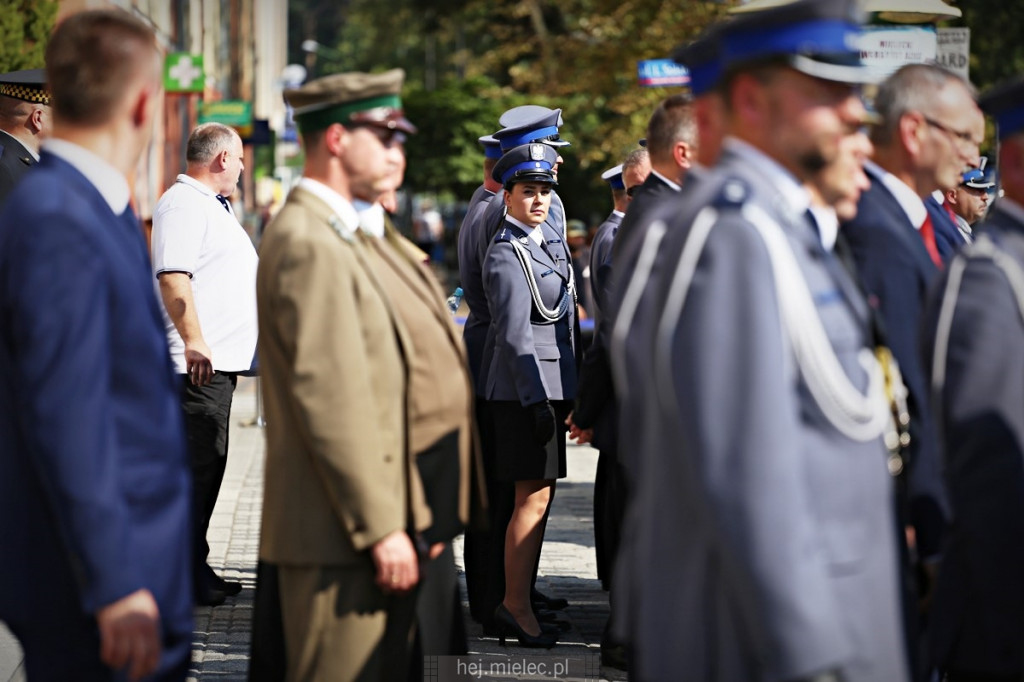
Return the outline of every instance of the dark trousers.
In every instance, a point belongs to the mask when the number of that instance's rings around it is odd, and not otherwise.
[[[497,480],[496,469],[493,425],[487,407],[487,401],[478,398],[476,402],[476,413],[481,442],[481,451],[488,502],[486,525],[472,524],[465,534],[464,559],[468,599],[472,618],[478,622],[489,622],[493,617],[494,611],[503,600],[505,587],[504,570],[504,547],[506,530],[514,505],[514,483]]]
[[[193,489],[193,560],[195,588],[200,591],[209,581],[207,562],[210,550],[207,540],[207,532],[225,471],[228,447],[229,421],[232,398],[238,377],[232,373],[216,372],[209,384],[201,387],[193,385],[187,375],[181,375],[182,385],[182,399],[189,450]]]
[[[955,671],[950,670],[946,674],[942,682],[1020,682],[1024,677],[1024,673],[1018,674],[998,674]]]
[[[287,667],[277,565],[258,560],[256,586],[253,611],[253,622],[250,649],[249,682],[279,682],[285,679]]]

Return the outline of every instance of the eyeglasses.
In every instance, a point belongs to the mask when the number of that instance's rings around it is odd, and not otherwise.
[[[382,145],[387,148],[397,145],[404,145],[407,138],[403,132],[388,128],[382,127],[374,123],[366,122],[357,122],[355,123],[349,123],[346,127],[350,129],[360,128],[366,130],[378,138]]]
[[[953,137],[955,143],[964,147],[975,148],[979,145],[970,133],[955,130],[927,116],[921,115],[926,124],[939,130],[948,135]]]

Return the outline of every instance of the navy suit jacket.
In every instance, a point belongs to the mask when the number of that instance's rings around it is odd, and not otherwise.
[[[939,254],[944,264],[948,263],[957,250],[967,242],[943,205],[930,196],[925,199],[925,206],[932,221],[936,244]]]
[[[668,199],[677,196],[677,191],[652,172],[635,193],[616,232],[613,242],[611,258],[614,270],[619,276],[612,276],[610,284],[611,289],[605,314],[614,317],[621,300],[622,292],[619,282],[629,277],[633,270],[643,241],[655,213]]]
[[[910,521],[915,527],[919,553],[924,558],[939,553],[942,533],[948,516],[948,504],[941,476],[941,465],[935,426],[928,407],[928,385],[920,356],[919,331],[922,310],[928,290],[939,271],[928,254],[921,236],[894,197],[868,167],[871,186],[860,197],[856,218],[841,227],[849,246],[863,287],[871,303],[880,312],[888,344],[898,363],[908,390],[911,416],[909,458],[907,476]]]
[[[15,631],[44,627],[64,628],[68,622],[88,622],[96,610],[139,589],[148,587],[159,605],[165,647],[160,666],[164,671],[187,662],[191,634],[190,487],[182,415],[153,283],[146,243],[131,209],[117,217],[95,187],[70,164],[46,153],[0,212],[0,476],[0,545],[3,549],[0,616]]]
[[[593,443],[599,450],[615,452],[618,436],[614,389],[609,361],[607,354],[610,322],[608,312],[612,274],[612,250],[615,237],[623,219],[622,215],[613,211],[599,227],[592,242],[590,264],[591,284],[595,306],[595,328],[590,346],[585,349],[580,367],[577,397],[573,415],[574,421],[580,428],[594,428]]]

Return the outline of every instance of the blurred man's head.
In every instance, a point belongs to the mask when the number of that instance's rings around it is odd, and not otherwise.
[[[664,99],[654,111],[648,123],[646,145],[652,169],[674,182],[681,182],[686,172],[696,159],[697,145],[697,130],[692,99],[686,94],[677,94]]]
[[[973,87],[957,75],[936,65],[912,64],[901,68],[880,85],[874,104],[881,121],[872,131],[872,140],[876,147],[879,164],[911,186],[919,196],[924,197],[938,189],[946,190],[958,186],[964,169],[979,165],[979,146],[984,138],[984,118],[975,102]]]
[[[631,201],[636,188],[637,188],[645,182],[651,170],[651,166],[649,152],[644,147],[633,151],[628,155],[622,165],[622,178],[627,201]]]
[[[153,122],[162,105],[162,56],[153,31],[147,24],[123,9],[84,11],[67,17],[56,28],[49,41],[46,52],[46,79],[51,92],[55,136],[76,139],[94,138],[98,133],[117,139],[118,149],[110,151],[124,171],[132,168],[151,138]]]
[[[186,148],[186,158],[189,174],[210,187],[217,193],[226,196],[231,196],[244,169],[243,156],[243,145],[240,137],[234,129],[220,123],[210,122],[196,127],[189,136]]]
[[[336,74],[312,81],[299,88],[285,91],[285,99],[294,107],[296,122],[302,135],[307,158],[305,175],[321,181],[348,199],[359,199],[373,203],[396,187],[405,136],[417,130],[404,116],[399,95],[405,74],[400,68],[384,72],[375,74],[355,72]]]

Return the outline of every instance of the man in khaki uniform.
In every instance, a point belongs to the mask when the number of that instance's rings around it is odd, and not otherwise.
[[[420,559],[412,535],[432,524],[419,475],[409,453],[406,424],[408,334],[375,274],[365,266],[365,245],[359,245],[356,197],[373,201],[394,184],[394,163],[386,152],[399,133],[414,130],[402,114],[398,95],[404,73],[396,69],[380,74],[347,73],[322,78],[284,94],[295,111],[307,155],[304,175],[264,234],[257,280],[261,368],[267,420],[267,461],[260,558],[278,569],[288,680],[375,680],[403,678],[411,637]]]

